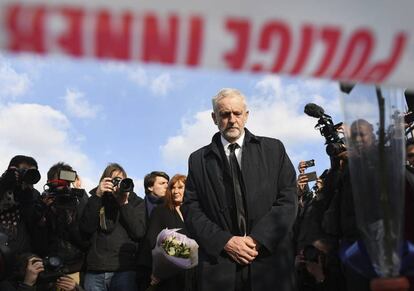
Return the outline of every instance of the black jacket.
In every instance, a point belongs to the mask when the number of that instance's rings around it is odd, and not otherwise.
[[[242,172],[245,189],[245,195],[247,215],[247,233],[261,244],[259,255],[249,267],[251,272],[252,291],[263,290],[290,290],[294,289],[294,268],[293,245],[291,239],[291,233],[297,210],[296,177],[293,166],[281,142],[275,139],[255,136],[246,130],[244,142],[242,149]],[[188,232],[199,244],[199,259],[198,282],[201,290],[234,290],[236,271],[237,264],[227,256],[223,249],[228,240],[234,235],[234,203],[231,202],[235,195],[225,186],[230,176],[219,133],[213,137],[212,143],[191,154],[189,161],[189,170],[182,209],[185,223]]]
[[[145,237],[145,250],[143,249],[145,256],[145,262],[148,268],[152,269],[152,254],[151,250],[155,247],[158,234],[164,229],[169,228],[167,229],[181,228],[178,232],[187,235],[184,223],[176,210],[170,210],[166,205],[160,205],[153,210],[149,221],[147,233]],[[191,290],[191,282],[188,278],[192,275],[192,270],[186,272],[182,272],[170,278],[162,280],[157,286],[157,291],[178,291]]]
[[[66,267],[68,268],[68,272],[73,273],[78,272],[82,269],[85,257],[85,254],[89,247],[89,242],[81,234],[79,229],[80,219],[83,215],[83,211],[88,201],[88,194],[83,190],[83,195],[79,199],[76,208],[67,201],[61,204],[53,204],[47,207],[40,198],[37,205],[37,216],[41,218],[35,227],[34,235],[32,235],[34,243],[33,246],[33,252],[41,257],[50,256],[58,256],[62,258]]]
[[[145,207],[142,199],[134,193],[129,194],[128,204],[119,207],[117,203],[110,195],[104,195],[102,198],[95,195],[95,189],[91,191],[92,196],[89,199],[81,219],[80,228],[81,232],[90,237],[91,245],[87,257],[87,271],[98,271],[106,272],[135,270],[136,266],[138,245],[145,233]],[[105,218],[107,225],[107,229],[102,229],[100,225],[100,212],[103,207],[105,210]]]

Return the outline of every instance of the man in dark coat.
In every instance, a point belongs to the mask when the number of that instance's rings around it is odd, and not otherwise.
[[[293,245],[291,239],[292,227],[297,213],[296,177],[294,169],[282,143],[278,140],[254,135],[244,128],[249,114],[243,94],[236,89],[223,89],[213,99],[213,110],[212,117],[220,132],[215,134],[210,144],[192,153],[189,159],[189,170],[182,209],[186,226],[189,233],[199,243],[198,290],[247,290],[251,291],[268,290],[291,290],[295,289]]]

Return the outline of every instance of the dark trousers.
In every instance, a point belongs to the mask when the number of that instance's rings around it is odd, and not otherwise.
[[[236,276],[235,291],[251,291],[251,284],[250,267],[249,265],[241,266],[242,265],[237,265],[236,272]]]

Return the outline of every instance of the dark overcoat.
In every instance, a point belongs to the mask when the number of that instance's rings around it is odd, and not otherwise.
[[[293,245],[291,240],[293,224],[295,220],[297,210],[296,175],[292,164],[281,142],[277,139],[255,136],[246,129],[246,133],[242,150],[242,173],[245,186],[245,197],[247,212],[247,234],[260,243],[259,254],[249,267],[251,276],[252,291],[277,290],[295,290]],[[182,209],[187,230],[200,246],[199,253],[198,282],[199,290],[214,291],[232,291],[234,288],[237,264],[227,255],[223,248],[229,239],[234,235],[234,205],[231,198],[233,194],[226,185],[229,178],[228,167],[220,137],[220,133],[216,133],[213,138],[212,143],[192,153],[189,159],[189,170]]]

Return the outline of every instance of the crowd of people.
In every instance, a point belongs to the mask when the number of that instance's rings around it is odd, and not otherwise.
[[[308,185],[309,179],[305,172],[308,167],[305,161],[301,161],[298,166],[297,192],[299,201],[297,218],[294,227],[296,258],[295,263],[298,276],[298,290],[370,290],[370,280],[380,275],[373,268],[374,257],[366,268],[363,256],[358,257],[360,266],[357,268],[344,259],[346,251],[351,250],[350,246],[361,246],[366,238],[362,232],[363,228],[360,224],[364,217],[358,220],[356,207],[363,208],[355,204],[355,188],[352,183],[349,160],[351,155],[368,156],[377,149],[378,142],[374,133],[373,125],[363,119],[358,119],[351,124],[350,131],[350,143],[354,144],[353,152],[346,151],[345,144],[342,151],[336,155],[331,157],[331,168],[327,169],[318,178],[311,189]],[[414,208],[414,185],[413,181],[414,169],[414,140],[410,137],[406,142],[406,148],[405,189],[405,193],[401,193],[405,209],[391,209],[396,217],[401,217],[403,227],[401,242],[413,243],[414,223],[412,212]],[[369,177],[378,174],[378,160],[369,165],[372,172],[361,176],[368,188],[363,194],[370,203],[365,205],[362,211],[372,214],[366,216],[378,217],[379,210],[377,203],[380,199],[377,185],[370,184]],[[413,280],[412,271],[401,269],[411,282]],[[399,255],[402,262],[407,254],[401,251]],[[395,201],[389,201],[391,208],[395,206]],[[397,180],[391,187],[398,189]],[[396,191],[392,195],[396,197],[400,194]],[[398,233],[399,229],[392,229],[393,233]],[[372,237],[372,242],[379,239]],[[385,254],[375,254],[381,257]],[[414,286],[411,284],[411,291]]]
[[[318,177],[313,187],[309,187],[309,176],[305,172],[311,165],[303,160],[298,164],[298,176],[280,140],[255,135],[245,128],[249,114],[245,97],[237,89],[222,89],[212,100],[213,109],[212,118],[219,131],[212,137],[212,142],[191,154],[189,160],[188,176],[176,173],[171,179],[166,172],[152,171],[144,177],[145,198],[140,198],[134,191],[134,183],[120,164],[112,163],[105,168],[96,187],[87,193],[83,188],[79,175],[68,163],[59,162],[49,169],[44,193],[40,193],[33,187],[40,179],[37,162],[33,157],[18,155],[12,158],[0,181],[0,290],[82,290],[91,291],[200,290],[247,291],[270,290],[369,290],[370,279],[342,262],[339,254],[342,247],[361,239],[355,216],[354,203],[346,147],[331,156],[331,167]],[[159,233],[165,229],[174,229],[198,242],[198,265],[192,269],[182,270],[167,278],[161,278],[153,273],[154,259],[152,255]],[[412,212],[414,203],[414,140],[407,140],[407,192],[405,197],[404,238],[414,243],[414,230]],[[362,151],[367,151],[376,144],[373,127],[367,120],[358,119],[350,126],[351,137]]]

